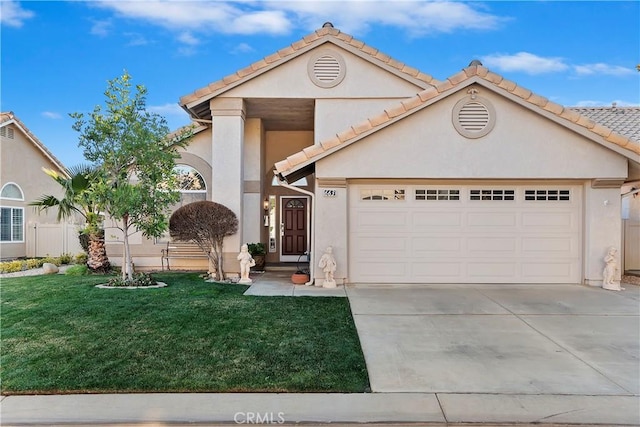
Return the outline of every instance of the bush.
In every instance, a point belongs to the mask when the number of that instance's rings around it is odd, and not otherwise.
[[[9,273],[22,271],[26,269],[26,262],[24,262],[19,260],[15,260],[13,261],[1,262],[0,265],[0,273]]]
[[[65,253],[61,255],[58,257],[62,265],[63,264],[71,264],[73,260],[73,256],[72,255],[68,253]]]
[[[33,269],[42,267],[44,260],[39,258],[32,258],[26,260],[26,269]]]
[[[76,276],[80,276],[87,275],[89,274],[89,270],[87,266],[85,265],[72,265],[74,266],[70,266],[65,272],[65,275]]]
[[[40,259],[42,260],[42,264],[46,263],[50,263],[55,265],[58,266],[62,265],[61,261],[59,257],[53,257],[47,256],[47,257]]]
[[[88,259],[88,255],[86,253],[82,252],[83,253],[78,253],[75,257],[75,263],[78,264],[86,264]]]
[[[111,278],[108,282],[108,286],[119,287],[130,287],[151,286],[156,284],[156,281],[152,278],[150,274],[144,273],[139,273],[134,275],[132,279],[124,279],[120,276],[115,277]]]

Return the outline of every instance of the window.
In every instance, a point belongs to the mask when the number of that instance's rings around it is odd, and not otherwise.
[[[405,189],[362,189],[361,192],[361,199],[369,201],[374,200],[382,200],[386,201],[393,200],[399,201],[400,200],[405,200]]]
[[[0,208],[0,241],[5,242],[22,242],[24,239],[23,233],[24,233],[24,220],[23,208],[4,208]]]
[[[183,206],[190,203],[198,201],[206,200],[206,194],[207,192],[206,183],[202,175],[193,167],[186,165],[177,165],[174,169],[177,175],[178,185],[178,190],[180,191],[181,195],[180,205]]]
[[[525,201],[570,201],[570,190],[525,190]]]
[[[285,208],[294,209],[304,209],[305,207],[305,205],[301,200],[297,199],[292,199],[286,203]]]
[[[415,200],[460,200],[460,190],[448,189],[415,189]]]
[[[506,190],[490,189],[483,189],[481,190],[470,190],[470,200],[475,201],[479,200],[488,201],[490,200],[495,201],[511,201],[515,200],[515,190]]]
[[[2,188],[0,192],[0,198],[14,200],[24,200],[24,196],[19,186],[13,183],[6,183]]]

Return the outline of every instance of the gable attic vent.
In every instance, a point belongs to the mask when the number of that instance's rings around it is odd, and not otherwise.
[[[453,108],[452,121],[455,128],[461,135],[467,138],[474,139],[487,135],[494,127],[496,119],[495,111],[492,105],[488,100],[478,96],[474,92],[471,97],[466,97],[459,101]]]
[[[458,119],[461,126],[466,130],[472,132],[480,132],[489,124],[489,112],[485,106],[478,102],[470,102],[463,105],[458,114]]]
[[[0,136],[6,137],[10,139],[14,139],[14,129],[10,127],[5,126],[5,127],[0,128]]]
[[[324,88],[329,88],[337,86],[344,78],[346,71],[345,63],[341,56],[336,52],[327,50],[324,50],[313,55],[308,64],[308,73],[310,78],[315,85]]]

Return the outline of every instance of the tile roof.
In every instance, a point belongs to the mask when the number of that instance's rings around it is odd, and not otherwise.
[[[279,174],[287,174],[299,169],[360,138],[412,113],[457,89],[474,82],[489,83],[500,91],[504,91],[523,100],[572,124],[581,126],[608,142],[630,151],[630,157],[634,153],[640,155],[640,141],[615,132],[610,128],[573,109],[567,108],[546,99],[510,81],[480,65],[471,65],[437,85],[426,89],[420,92],[414,97],[405,100],[395,106],[384,111],[380,114],[350,128],[334,137],[304,149],[275,164],[275,172]]]
[[[0,127],[14,123],[22,130],[33,143],[59,170],[65,177],[69,177],[66,167],[48,149],[15,115],[13,112],[0,112]]]
[[[571,110],[575,111],[584,116],[588,117],[592,120],[609,128],[618,134],[623,135],[640,143],[640,107],[618,107],[614,105],[611,107],[570,107]]]
[[[282,49],[254,63],[249,66],[180,98],[180,105],[184,106],[200,101],[204,101],[211,98],[230,86],[233,87],[293,58],[315,46],[329,40],[346,47],[354,48],[363,53],[374,62],[388,66],[409,77],[430,85],[438,84],[439,82],[431,76],[423,73],[416,69],[396,60],[350,35],[332,27],[323,27]]]

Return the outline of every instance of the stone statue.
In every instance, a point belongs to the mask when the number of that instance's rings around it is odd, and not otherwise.
[[[604,289],[617,291],[624,290],[620,285],[618,278],[619,269],[617,259],[616,260],[617,249],[613,247],[610,247],[607,254],[604,259],[606,265],[603,272],[603,281],[602,288]]]
[[[241,252],[238,254],[237,259],[240,263],[240,279],[238,283],[244,284],[248,283],[252,283],[252,281],[249,277],[250,267],[255,266],[255,261],[251,255],[248,251],[248,245],[244,243],[241,247]]]
[[[336,288],[336,283],[334,277],[335,272],[337,267],[335,259],[333,255],[333,250],[330,245],[325,251],[319,262],[319,267],[322,268],[325,276],[325,278],[322,286],[326,288]]]

